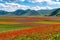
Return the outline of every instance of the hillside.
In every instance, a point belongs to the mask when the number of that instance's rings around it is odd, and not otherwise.
[[[50,14],[49,16],[60,16],[60,8],[57,9]]]
[[[0,16],[60,16],[60,8],[56,9],[48,10],[36,10],[38,11],[28,9],[26,10],[17,10],[13,12],[9,12],[1,10],[0,11]]]

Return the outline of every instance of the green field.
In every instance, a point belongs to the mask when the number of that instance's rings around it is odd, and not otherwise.
[[[33,28],[30,26],[24,26],[13,24],[15,25],[10,25],[4,24],[6,25],[2,24],[0,26],[0,33],[3,32],[11,31],[18,30],[22,30],[30,28]]]

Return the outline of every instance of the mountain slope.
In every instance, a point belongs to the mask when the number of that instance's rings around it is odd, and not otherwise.
[[[0,15],[5,16],[40,16],[40,15],[37,11],[28,9],[29,10],[17,10],[13,12],[9,12],[3,11],[0,10]]]
[[[8,12],[0,10],[0,16],[60,16],[60,8],[56,9],[48,10],[36,10],[38,11],[28,9],[26,10],[17,10],[13,12]]]
[[[50,14],[49,16],[60,16],[60,8],[57,9]]]
[[[37,12],[38,11],[28,9],[27,11],[26,9],[26,14],[24,15],[29,16],[38,16],[42,15]]]
[[[9,12],[3,11],[1,10],[0,13],[0,15],[5,15]]]

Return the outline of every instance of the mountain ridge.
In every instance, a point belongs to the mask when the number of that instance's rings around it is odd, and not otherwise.
[[[0,11],[0,16],[58,16],[60,13],[60,8],[56,9],[48,10],[36,10],[38,11],[34,10],[29,10],[31,9],[24,10],[20,10],[20,9],[13,12],[9,12],[1,10]]]

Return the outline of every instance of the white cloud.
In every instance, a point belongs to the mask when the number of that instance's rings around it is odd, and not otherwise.
[[[10,12],[15,11],[19,9],[23,9],[24,10],[28,9],[35,10],[39,10],[44,9],[42,10],[47,9],[51,9],[53,8],[48,6],[42,7],[38,6],[32,7],[28,6],[15,3],[6,3],[8,2],[4,3],[6,4],[0,3],[0,10],[2,10]]]
[[[26,0],[19,0],[23,2]]]
[[[57,5],[55,4],[60,5],[60,2],[59,1],[55,2],[53,1],[49,1],[51,2],[46,2],[50,5]]]
[[[50,9],[54,9],[51,7],[47,6],[43,7],[37,6],[36,7],[32,7],[31,10],[43,10]]]
[[[26,0],[29,2],[36,3],[40,3],[45,2],[49,4],[49,5],[56,4],[60,4],[59,0],[56,0],[57,2],[50,0]]]
[[[46,2],[46,3],[44,7],[36,7],[32,8],[36,10],[41,9],[51,9],[60,8],[60,1],[59,3],[60,0],[52,1],[54,0],[28,0],[28,2],[35,3],[42,3]],[[41,5],[43,6],[43,4]]]
[[[38,3],[46,1],[47,2],[51,2],[51,0],[26,0],[33,3],[40,2]]]
[[[20,9],[21,9],[25,10],[31,8],[28,6],[22,5],[15,3],[4,3],[6,4],[0,3],[0,10],[11,11],[9,12],[14,11]]]
[[[39,2],[42,2],[42,0],[26,0],[33,3]]]
[[[23,2],[26,0],[9,0],[12,2],[20,2],[18,1]]]
[[[0,0],[0,2],[24,2],[26,0]]]
[[[17,3],[10,3],[6,2],[4,3],[0,3],[0,10],[11,11],[9,12],[15,11],[19,9],[23,9],[24,10],[28,9],[35,10],[39,10],[44,9],[42,10],[49,9],[53,9],[55,7],[47,6],[42,7],[37,5],[38,6],[32,7],[28,6],[19,4]],[[29,0],[29,2],[34,2],[32,3],[39,2],[39,3],[45,1],[50,5],[56,4],[59,5],[60,3],[60,2],[56,2],[49,0]],[[19,0],[22,1],[26,1],[24,0]]]

